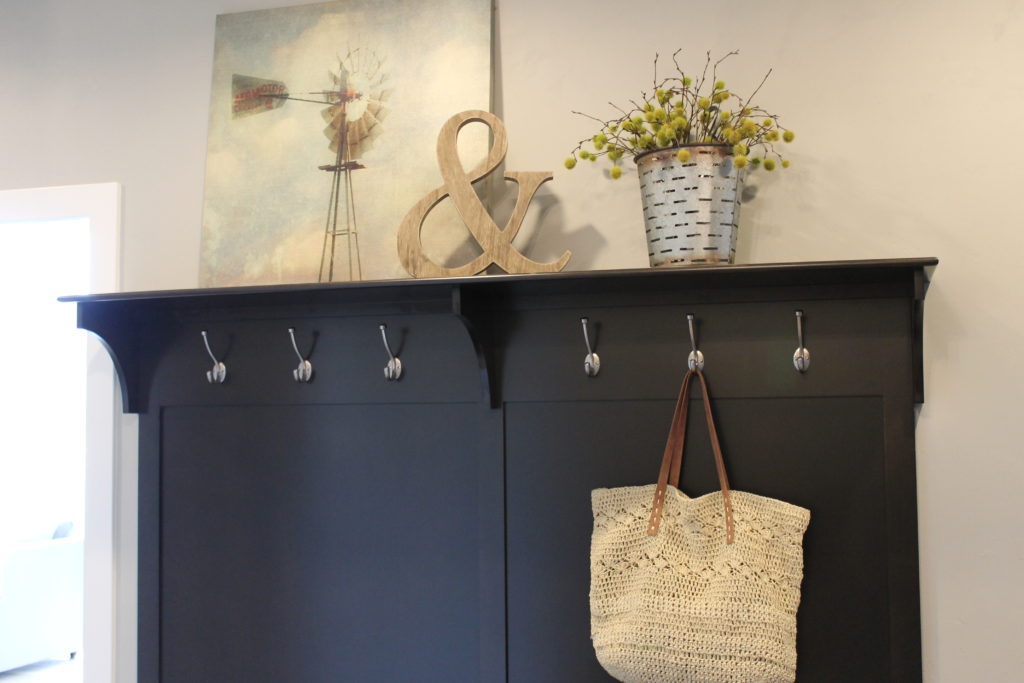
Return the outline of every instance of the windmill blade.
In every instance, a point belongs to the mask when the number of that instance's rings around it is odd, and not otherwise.
[[[349,128],[346,140],[347,148],[347,158],[353,160],[358,159],[362,154],[365,149],[363,143],[368,137],[370,132],[367,128],[365,123],[361,121],[356,121]]]
[[[367,103],[367,111],[373,115],[378,121],[383,121],[391,110],[384,104],[376,100],[369,100]]]
[[[367,109],[367,113],[371,114],[377,122],[378,124],[382,124],[383,122],[388,116],[390,112],[390,109],[381,107],[375,110]]]
[[[336,128],[340,127],[343,116],[343,106],[340,104],[336,104],[328,107],[322,110],[321,114],[324,120],[329,123],[332,127]]]
[[[379,135],[379,131],[381,127],[379,120],[367,111],[361,118],[349,125],[348,139],[350,144],[355,144],[365,139],[375,133]]]
[[[366,98],[367,106],[367,110],[376,117],[381,122],[388,114],[390,110],[386,103],[390,96],[391,90],[385,90],[374,94]]]
[[[381,127],[381,120],[367,109],[358,121],[362,126],[363,131],[367,133],[371,130]]]
[[[383,60],[378,59],[373,66],[367,73],[367,80],[374,84],[378,84],[384,81],[383,64]]]
[[[232,74],[232,118],[240,118],[273,110],[283,106],[288,95],[288,90],[285,84],[279,81],[237,74]]]
[[[367,109],[373,110],[375,112],[387,109],[387,102],[391,97],[391,90],[381,90],[380,92],[376,92],[367,97]]]
[[[372,93],[366,97],[367,102],[376,104],[380,106],[385,106],[390,98],[392,93],[390,89]]]
[[[348,158],[355,160],[359,158],[371,149],[375,140],[381,135],[381,129],[378,125],[359,141],[350,141],[348,145]]]
[[[371,148],[373,143],[382,133],[382,121],[388,110],[381,105],[375,105],[377,111],[372,111],[370,105],[359,119],[349,124],[347,136],[348,158],[357,159]]]
[[[346,133],[347,141],[350,147],[365,138],[369,134],[370,126],[362,119],[360,119],[349,123]]]
[[[341,137],[341,126],[329,125],[323,129],[323,132],[330,142],[329,149],[334,152],[337,152],[338,147],[338,143]]]

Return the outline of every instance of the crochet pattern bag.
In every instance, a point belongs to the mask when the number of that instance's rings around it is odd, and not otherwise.
[[[591,548],[591,635],[598,660],[608,673],[622,682],[769,683],[793,682],[796,675],[796,619],[803,569],[802,539],[810,518],[809,510],[777,500],[729,489],[724,461],[711,411],[706,382],[701,372],[690,370],[684,377],[656,485],[598,489],[592,492],[594,524]],[[679,488],[690,385],[692,377],[698,377],[721,490],[695,498],[687,497]]]

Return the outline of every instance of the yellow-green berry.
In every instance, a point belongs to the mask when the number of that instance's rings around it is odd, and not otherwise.
[[[700,109],[706,110],[710,107],[711,103],[710,99],[706,97],[702,97],[697,99],[697,104]]]
[[[755,166],[758,166],[761,162],[762,161],[760,157],[754,157],[750,159],[750,163]]]
[[[574,157],[566,158],[564,164],[565,168],[571,170],[576,166],[577,161]]]
[[[781,165],[784,168],[789,168],[791,163],[790,160],[782,160]]]
[[[608,127],[608,131],[613,134],[617,132],[618,128],[618,124],[614,123],[611,123]]]
[[[734,159],[734,166],[738,168],[742,168],[746,167],[748,163],[748,158],[744,155],[736,155]]]
[[[773,159],[769,158],[765,159],[763,163],[765,170],[769,171],[773,171],[776,167],[776,163]]]
[[[722,111],[719,113],[719,117],[722,122],[727,122],[732,118],[732,113],[728,111]]]
[[[795,133],[791,130],[784,130],[782,137],[785,142],[792,142],[795,137]]]
[[[764,128],[771,128],[774,122],[770,119],[765,119],[762,124]]]
[[[747,153],[747,147],[742,144],[735,144],[733,147],[733,154],[737,156],[746,155]]]
[[[677,160],[681,163],[685,163],[689,161],[691,156],[689,150],[685,149],[681,149],[676,153]]]
[[[603,134],[596,134],[592,139],[593,144],[595,148],[600,151],[604,147],[607,142],[607,136]]]
[[[609,146],[608,157],[613,162],[619,160],[623,155],[623,150],[617,147]]]
[[[643,134],[639,139],[639,146],[645,148],[654,146],[654,139],[652,135],[648,134]]]
[[[692,78],[688,77],[684,77],[682,80],[684,87],[688,87],[692,85]]]
[[[612,179],[619,179],[622,174],[622,168],[619,166],[613,166],[610,170],[610,175]]]
[[[721,80],[717,80],[715,84],[715,90],[723,90],[725,87],[725,82]]]

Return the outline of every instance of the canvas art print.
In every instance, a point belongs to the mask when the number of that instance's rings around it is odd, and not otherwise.
[[[491,87],[491,0],[346,0],[339,2],[221,15],[217,19],[199,278],[203,287],[407,278],[397,256],[396,233],[403,216],[420,197],[442,183],[435,154],[438,130],[455,111],[489,108]],[[438,263],[457,260],[472,246],[454,208],[444,201],[423,229],[424,251]],[[487,127],[468,126],[459,137],[459,157],[468,169],[487,155]]]

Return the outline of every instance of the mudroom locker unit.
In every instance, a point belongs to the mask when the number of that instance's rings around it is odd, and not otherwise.
[[[914,426],[916,405],[923,401],[922,331],[924,294],[935,258],[588,272],[538,275],[130,293],[76,297],[79,326],[98,334],[114,358],[127,411],[139,413],[139,683],[212,681],[585,683],[610,680],[597,663],[590,643],[588,596],[592,488],[654,483],[678,388],[694,345],[702,353],[732,486],[810,508],[802,599],[798,616],[798,681],[847,683],[921,680]],[[701,410],[693,410],[683,479],[686,492],[698,495],[718,488]],[[800,372],[793,361],[798,345],[809,350],[810,365]],[[590,349],[601,358],[597,374],[583,366]],[[402,363],[398,380],[384,372],[392,356]]]

